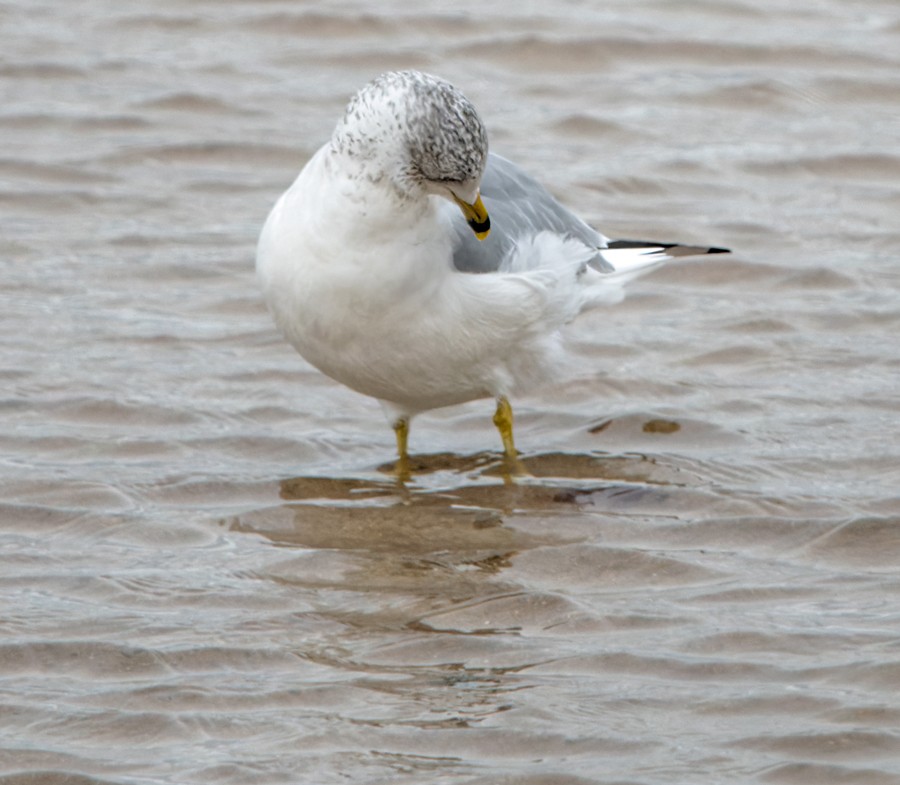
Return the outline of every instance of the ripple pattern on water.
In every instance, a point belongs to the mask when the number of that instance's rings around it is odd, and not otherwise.
[[[548,9],[501,2],[309,4],[264,0],[209,4],[15,1],[2,5],[0,200],[0,785],[180,785],[308,782],[467,785],[691,784],[705,782],[894,784],[899,780],[900,468],[898,213],[897,16],[890,2],[749,5],[739,0],[695,4],[558,2]],[[393,438],[377,406],[312,371],[275,334],[251,272],[256,236],[271,204],[330,131],[350,94],[382,69],[420,67],[455,81],[482,110],[494,150],[518,161],[582,215],[613,236],[716,243],[736,253],[673,264],[638,282],[625,304],[583,317],[568,332],[573,374],[514,402],[526,476],[505,482],[488,401],[422,415],[412,431],[414,480],[400,488],[392,476]]]

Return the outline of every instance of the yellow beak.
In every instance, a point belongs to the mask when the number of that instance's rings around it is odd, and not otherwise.
[[[466,219],[468,224],[479,240],[484,240],[488,235],[490,231],[490,220],[486,209],[479,194],[477,198],[473,204],[464,201],[454,194],[453,197]]]

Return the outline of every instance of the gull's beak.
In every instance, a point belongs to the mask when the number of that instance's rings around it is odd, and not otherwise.
[[[479,194],[473,204],[459,198],[456,194],[452,194],[455,201],[460,208],[467,221],[468,224],[479,240],[483,240],[488,236],[490,229],[490,218]]]

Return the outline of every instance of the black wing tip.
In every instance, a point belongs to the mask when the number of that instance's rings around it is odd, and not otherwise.
[[[626,249],[633,248],[656,247],[661,247],[665,248],[672,247],[673,243],[661,243],[655,242],[620,239],[621,240],[610,240],[607,245],[608,248],[613,249]]]
[[[652,247],[667,249],[677,249],[682,248],[691,253],[700,255],[706,254],[731,253],[730,249],[719,247],[711,247],[705,248],[701,246],[693,246],[677,243],[670,243],[647,241],[625,240],[615,240],[609,242],[607,247],[611,249],[622,249]]]

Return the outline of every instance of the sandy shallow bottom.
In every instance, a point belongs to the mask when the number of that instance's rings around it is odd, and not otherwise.
[[[0,265],[0,785],[190,785],[206,783],[440,783],[444,785],[668,785],[730,782],[887,784],[900,782],[900,349],[898,77],[900,25],[893,2],[770,3],[767,11],[732,0],[682,6],[650,2],[519,4],[360,3],[344,9],[274,0],[189,5],[169,0],[141,9],[109,0],[72,4],[17,0],[0,7],[5,46],[0,114]],[[564,201],[609,234],[727,245],[736,253],[674,264],[637,283],[625,304],[586,316],[569,329],[574,374],[514,402],[526,476],[505,482],[487,401],[427,414],[413,424],[414,478],[402,487],[390,475],[394,439],[376,404],[337,386],[303,363],[276,334],[257,293],[252,268],[255,238],[270,205],[331,129],[350,93],[382,69],[419,66],[457,82],[481,109],[495,150],[522,163]]]

